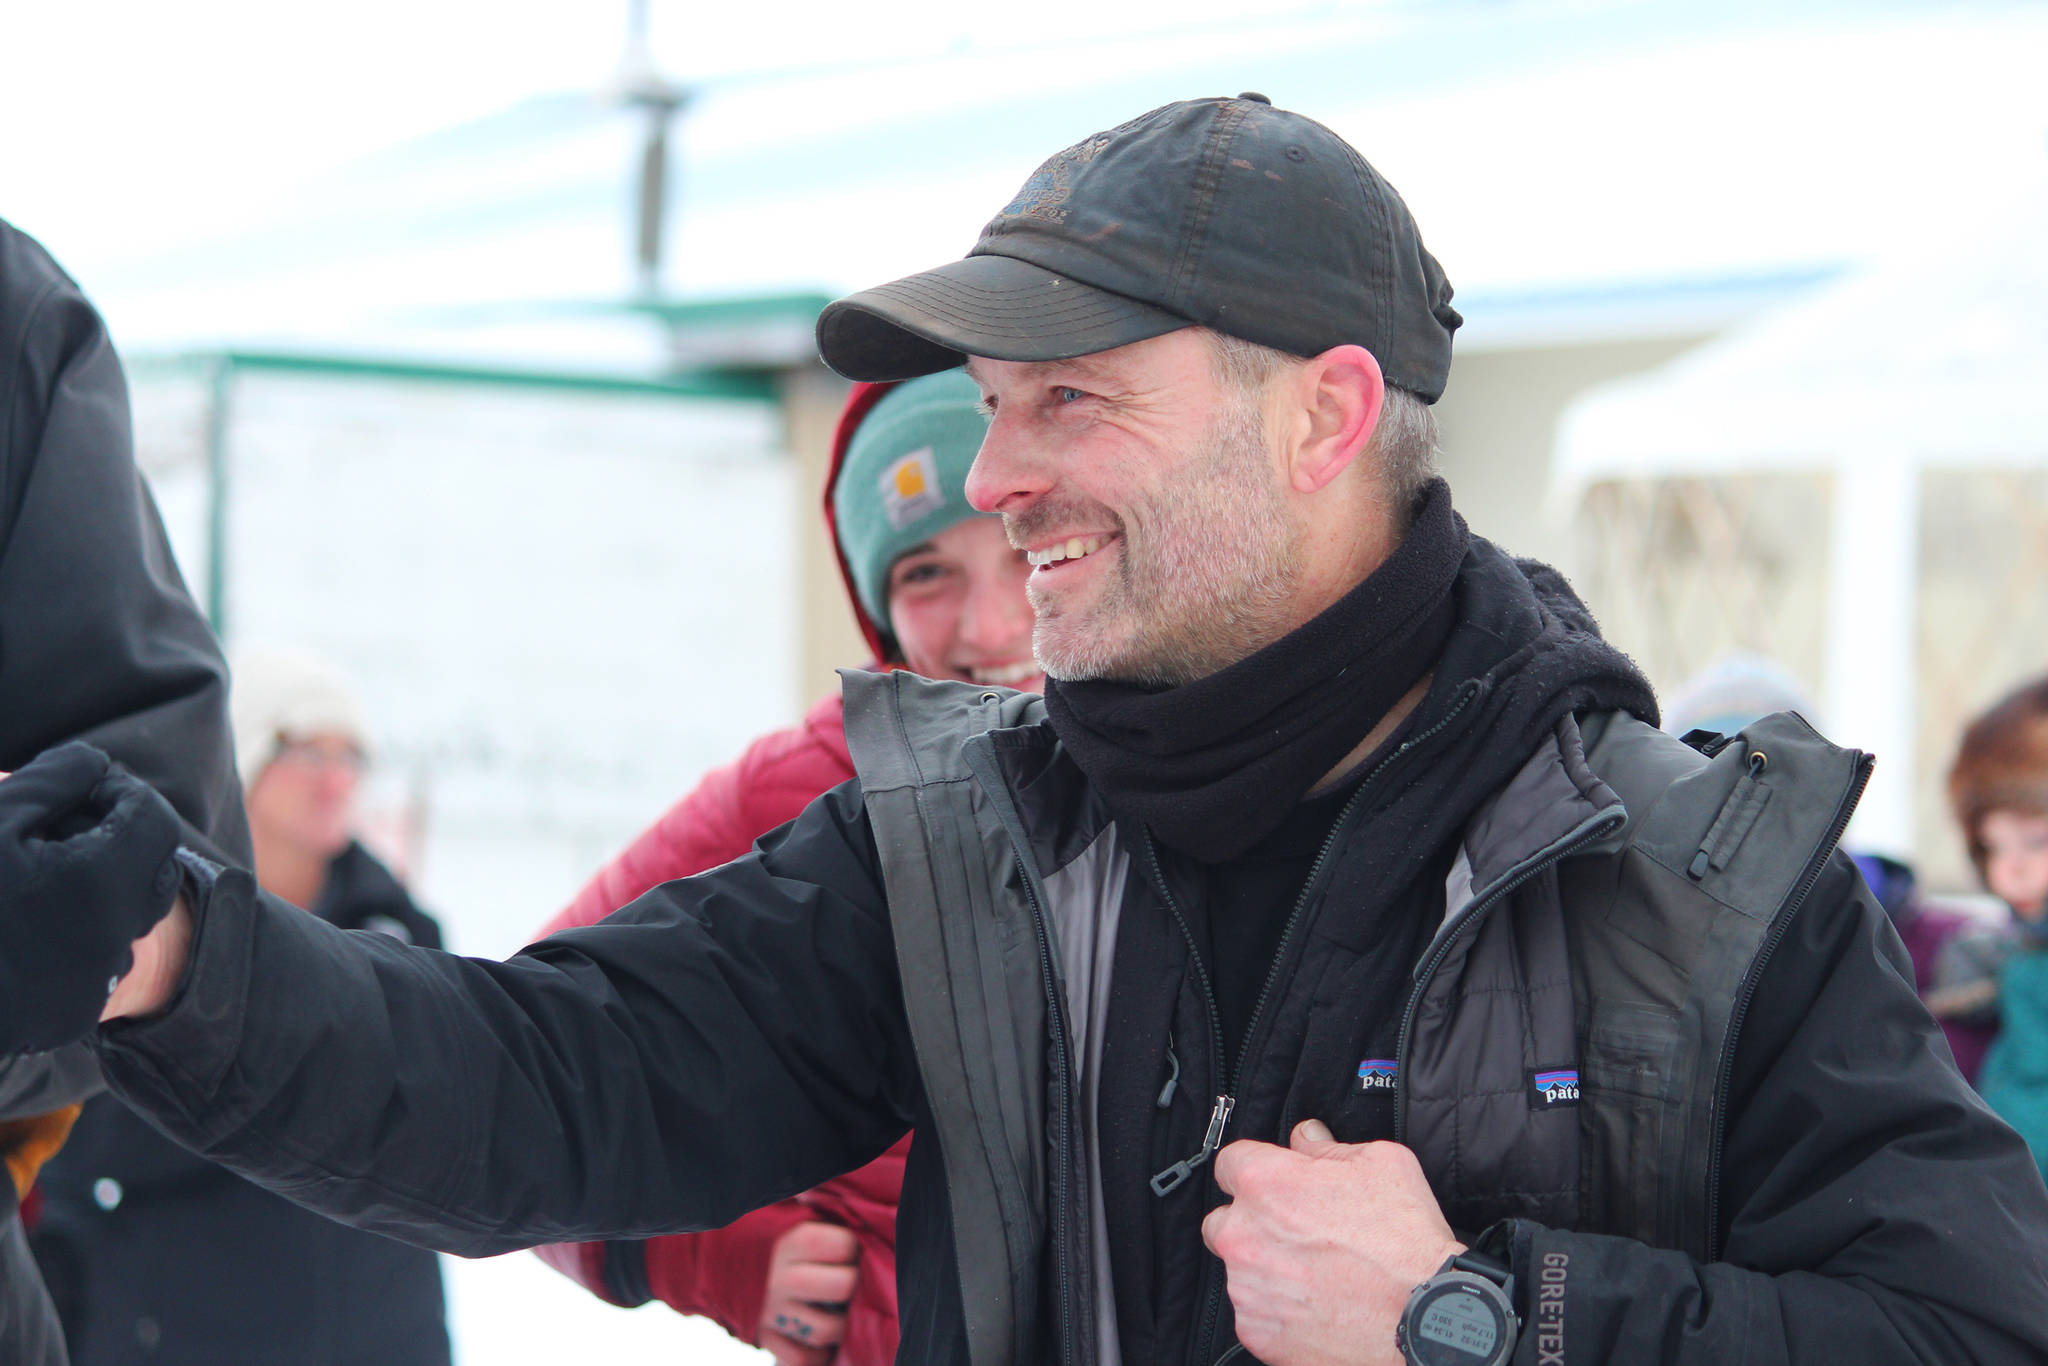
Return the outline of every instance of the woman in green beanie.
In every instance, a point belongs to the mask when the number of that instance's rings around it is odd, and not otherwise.
[[[975,513],[965,500],[964,484],[987,426],[977,386],[956,370],[895,385],[856,385],[838,427],[824,503],[853,610],[879,667],[1036,691],[1044,681],[1031,653],[1033,614],[1024,592],[1029,567],[1007,541],[999,518]],[[652,1239],[543,1247],[541,1256],[603,1298],[624,1305],[658,1298],[680,1312],[708,1315],[785,1366],[886,1366],[896,1355],[895,1213],[908,1137],[873,1163],[801,1196],[754,1212],[722,1230]],[[709,775],[600,873],[542,932],[593,923],[660,882],[702,871],[744,854],[758,836],[793,818],[810,800],[854,775],[836,691],[796,727],[758,739],[736,762]]]

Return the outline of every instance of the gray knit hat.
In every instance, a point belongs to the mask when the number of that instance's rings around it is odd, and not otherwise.
[[[874,621],[888,627],[888,570],[903,554],[977,512],[966,501],[964,483],[988,428],[978,385],[957,369],[907,381],[884,395],[862,419],[847,448],[833,491],[834,527],[861,602]]]

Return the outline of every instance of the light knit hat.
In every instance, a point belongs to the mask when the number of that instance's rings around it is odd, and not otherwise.
[[[277,650],[239,651],[231,662],[230,716],[238,771],[246,789],[291,741],[317,735],[340,735],[368,754],[367,732],[359,702],[335,669],[311,653]]]
[[[980,514],[966,502],[964,485],[989,425],[978,386],[959,369],[907,381],[877,400],[849,441],[833,490],[835,531],[862,604],[875,622],[888,629],[888,572],[905,553],[961,521]]]
[[[1763,655],[1738,652],[1722,655],[1701,672],[1680,685],[1665,702],[1663,727],[1668,733],[1681,737],[1695,728],[1732,736],[1753,722],[1776,712],[1796,712],[1818,729],[1820,724],[1814,700],[1800,680],[1778,661]]]

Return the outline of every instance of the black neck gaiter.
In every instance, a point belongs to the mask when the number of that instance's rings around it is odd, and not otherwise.
[[[1085,774],[1117,812],[1145,823],[1163,844],[1210,864],[1236,858],[1274,830],[1311,787],[1365,736],[1436,662],[1455,624],[1452,585],[1467,547],[1467,529],[1452,508],[1448,486],[1439,479],[1426,489],[1413,527],[1394,553],[1345,597],[1292,633],[1217,673],[1177,688],[1157,689],[1109,681],[1047,682],[1046,698],[1050,723]]]

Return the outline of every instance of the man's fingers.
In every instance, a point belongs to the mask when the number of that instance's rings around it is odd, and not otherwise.
[[[833,1346],[808,1345],[770,1328],[762,1334],[760,1347],[770,1355],[779,1366],[828,1366],[835,1351]]]
[[[841,1342],[845,1334],[846,1318],[843,1313],[817,1307],[809,1303],[782,1301],[765,1316],[765,1326],[770,1330],[805,1346],[830,1348]]]
[[[1214,1158],[1214,1169],[1218,1186],[1227,1194],[1235,1196],[1239,1194],[1247,1172],[1261,1163],[1272,1154],[1286,1151],[1274,1145],[1254,1140],[1238,1140],[1223,1147]]]
[[[73,741],[43,752],[10,777],[6,800],[0,804],[0,827],[15,839],[38,831],[41,838],[50,838],[50,826],[79,823],[74,813],[81,808],[96,812],[95,793],[109,770],[109,761],[103,753],[84,743]]]
[[[777,1294],[794,1300],[819,1304],[842,1304],[850,1299],[858,1285],[859,1275],[857,1268],[840,1264],[796,1263],[788,1266],[775,1280],[774,1288]]]
[[[1211,1211],[1204,1218],[1201,1225],[1203,1241],[1210,1251],[1220,1257],[1224,1255],[1218,1244],[1232,1221],[1234,1206],[1225,1204]]]
[[[819,1221],[814,1221],[796,1226],[783,1235],[778,1245],[778,1253],[794,1261],[822,1263],[856,1263],[860,1253],[859,1237],[851,1230],[840,1225]]]
[[[1290,1147],[1296,1152],[1313,1152],[1336,1142],[1333,1133],[1321,1119],[1310,1118],[1302,1121],[1295,1127],[1290,1137]]]

